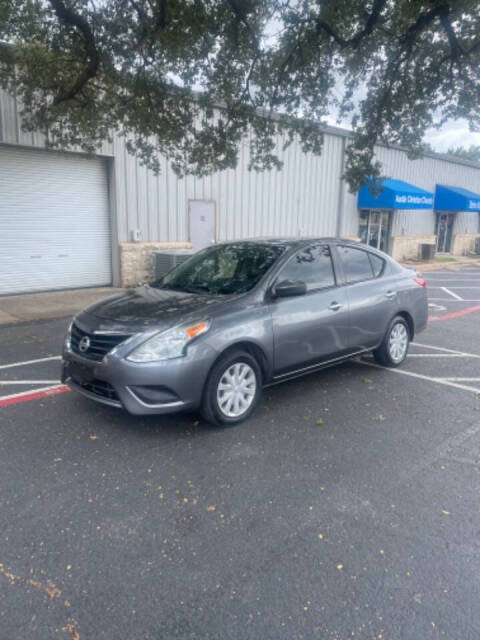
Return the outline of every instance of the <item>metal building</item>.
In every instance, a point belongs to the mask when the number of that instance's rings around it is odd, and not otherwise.
[[[295,142],[284,152],[282,135],[277,136],[277,151],[284,163],[281,171],[248,172],[248,147],[242,148],[238,167],[202,178],[188,177],[179,180],[162,157],[160,175],[155,175],[127,153],[124,138],[115,137],[112,143],[105,143],[93,157],[72,149],[69,153],[46,150],[43,134],[22,132],[19,106],[14,98],[0,91],[0,294],[110,284],[130,286],[153,276],[153,251],[163,248],[194,246],[198,248],[212,242],[256,236],[342,236],[358,238],[388,251],[399,259],[418,258],[421,244],[436,244],[439,251],[462,254],[473,249],[479,231],[480,191],[480,167],[458,159],[434,154],[412,161],[402,149],[378,146],[375,154],[398,189],[400,181],[407,184],[403,192],[393,190],[391,202],[361,200],[361,194],[350,194],[342,178],[348,131],[327,127],[322,155],[305,154]],[[462,199],[441,197],[441,186],[464,190]],[[415,188],[428,193],[432,202],[426,206],[415,205]],[[445,211],[444,205],[462,208]]]

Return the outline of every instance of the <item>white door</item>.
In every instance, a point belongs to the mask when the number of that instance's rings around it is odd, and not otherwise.
[[[111,239],[106,165],[103,160],[78,154],[63,154],[31,149],[20,149],[0,146],[0,294],[38,291],[56,289],[107,285],[111,283]]]
[[[189,200],[189,227],[190,241],[194,250],[197,251],[215,243],[215,202],[203,200]]]

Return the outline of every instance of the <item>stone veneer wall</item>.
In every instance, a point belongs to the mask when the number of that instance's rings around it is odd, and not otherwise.
[[[123,287],[133,287],[143,282],[147,282],[152,280],[154,276],[154,262],[153,255],[156,251],[168,249],[187,249],[191,248],[191,244],[186,242],[122,242],[120,245],[120,276],[121,280],[120,285]]]
[[[391,241],[391,254],[394,259],[399,261],[411,259],[421,259],[421,244],[436,244],[436,235],[403,235],[401,236],[392,236]]]
[[[451,254],[459,256],[463,256],[468,254],[468,252],[475,252],[475,241],[477,237],[480,237],[479,234],[455,234],[453,238]]]

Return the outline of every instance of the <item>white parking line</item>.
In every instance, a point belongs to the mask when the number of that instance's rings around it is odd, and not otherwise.
[[[434,383],[452,387],[480,395],[480,386],[477,388],[451,381],[445,378],[439,378],[433,377],[396,368],[386,368],[373,362],[363,361],[365,360],[358,360],[361,364],[372,367],[382,369],[389,372],[408,376],[423,380],[429,381]]]
[[[461,354],[449,353],[433,354],[429,353],[427,354],[409,353],[408,356],[410,358],[414,357],[421,358],[466,358],[473,357],[469,354]]]
[[[458,295],[456,294],[446,287],[438,287],[440,288],[445,292],[453,297],[458,300],[462,300],[462,298]]]
[[[433,350],[440,351],[447,353],[457,354],[474,358],[480,358],[480,354],[467,353],[462,351],[450,349],[448,348],[425,344],[424,343],[412,342],[410,346],[414,346]]]
[[[60,360],[62,356],[53,356],[51,357],[41,358],[33,360],[18,362],[8,364],[0,365],[0,369],[4,369],[9,368],[16,367],[43,362],[55,360]]]
[[[454,382],[480,382],[480,377],[472,378],[452,377],[448,377],[443,379]]]
[[[11,381],[0,381],[0,385],[19,385],[42,384],[50,384],[54,385],[59,384],[60,380],[15,380]]]
[[[452,288],[457,289],[468,289],[466,290],[475,289],[480,289],[480,286],[476,286],[472,285],[468,286],[460,285],[461,286],[454,285],[450,285]],[[430,285],[429,288],[432,289],[443,289],[448,291],[445,287],[441,286],[435,286]]]

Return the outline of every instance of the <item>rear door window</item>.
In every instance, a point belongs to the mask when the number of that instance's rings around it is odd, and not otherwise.
[[[383,272],[385,264],[384,260],[378,256],[374,254],[369,252],[368,254],[372,268],[373,272],[375,278],[379,277]]]
[[[281,271],[278,277],[278,282],[286,280],[291,281],[303,281],[307,286],[307,291],[312,290],[330,287],[335,285],[335,280],[330,250],[328,246],[322,245],[315,245],[304,249],[295,254]]]
[[[346,282],[347,284],[368,280],[373,278],[374,274],[368,253],[362,249],[358,249],[353,247],[339,246],[338,249],[342,263]]]

